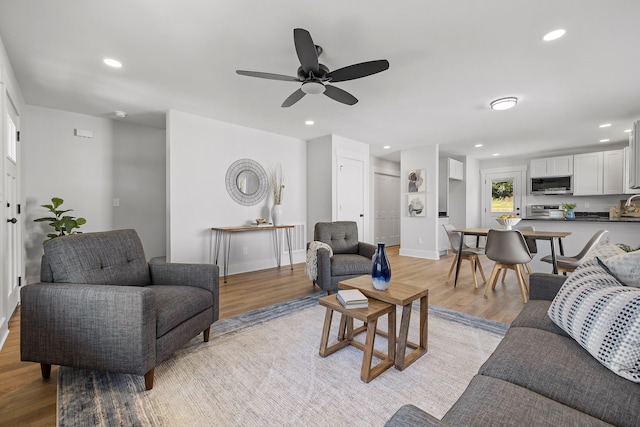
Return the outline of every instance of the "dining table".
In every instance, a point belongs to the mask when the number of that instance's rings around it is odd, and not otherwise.
[[[550,242],[552,263],[553,269],[553,274],[558,274],[557,258],[555,248],[555,243],[557,240],[560,255],[564,255],[564,251],[562,242],[562,238],[569,236],[572,232],[556,231],[537,231],[519,230],[524,237],[529,237],[538,240],[546,240]],[[460,245],[458,249],[454,287],[457,285],[457,281],[462,258],[460,256],[463,250],[465,236],[477,236],[476,243],[478,247],[478,242],[480,237],[488,235],[490,228],[461,228],[453,230],[460,233]]]

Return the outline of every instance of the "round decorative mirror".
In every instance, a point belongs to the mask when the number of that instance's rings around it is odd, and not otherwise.
[[[255,161],[250,159],[240,159],[233,163],[227,171],[226,178],[226,187],[229,194],[237,203],[246,206],[252,206],[262,201],[266,196],[269,190],[268,180],[267,175],[263,167]]]

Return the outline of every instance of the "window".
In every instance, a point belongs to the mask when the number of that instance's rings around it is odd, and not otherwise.
[[[513,180],[506,180],[492,180],[492,187],[491,212],[515,212]]]

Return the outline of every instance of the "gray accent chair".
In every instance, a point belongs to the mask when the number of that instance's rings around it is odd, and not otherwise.
[[[338,282],[363,275],[371,274],[372,266],[372,258],[377,249],[376,245],[358,241],[358,230],[356,222],[348,221],[338,221],[336,222],[320,222],[315,224],[314,231],[314,240],[324,242],[332,248],[333,256],[329,257],[329,251],[325,249],[318,249],[317,254],[317,278],[315,282],[321,289],[330,293],[338,291]]]
[[[77,234],[55,238],[45,244],[41,267],[41,282],[27,285],[21,289],[21,360],[41,363],[42,377],[49,378],[52,364],[87,369],[144,375],[146,390],[153,388],[154,368],[179,348],[201,332],[207,342],[211,324],[219,318],[219,272],[217,266],[206,264],[147,263],[140,239],[134,230],[116,230],[104,232]]]
[[[567,273],[573,272],[580,264],[586,260],[589,253],[597,244],[608,231],[606,230],[599,230],[594,234],[580,252],[574,256],[568,256],[558,255],[556,256],[558,269],[558,272]],[[551,263],[553,262],[551,255],[548,255],[540,259],[540,261]]]

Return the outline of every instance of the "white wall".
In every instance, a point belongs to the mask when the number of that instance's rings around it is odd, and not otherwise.
[[[314,234],[314,227],[317,222],[325,222],[333,220],[333,176],[334,176],[332,156],[333,150],[332,136],[328,135],[307,141],[307,218],[309,226],[307,228],[307,241],[312,241]]]
[[[306,141],[219,121],[174,110],[170,110],[167,116],[167,168],[168,174],[167,205],[170,215],[168,222],[168,233],[169,249],[167,255],[171,262],[189,262],[202,263],[210,261],[211,227],[237,226],[247,224],[260,217],[269,218],[272,204],[271,195],[255,206],[243,206],[235,202],[227,193],[225,179],[228,168],[236,160],[249,158],[261,164],[267,172],[280,163],[285,180],[285,190],[283,196],[284,219],[287,224],[305,224],[307,212]],[[234,234],[230,261],[229,274],[274,267],[275,261],[270,232],[252,232]],[[294,262],[301,262],[304,258],[305,250],[296,251]]]
[[[162,199],[152,201],[153,195],[163,194],[165,184],[162,169],[156,170],[164,161],[164,130],[119,123],[107,119],[35,106],[25,106],[23,117],[22,146],[22,161],[23,195],[25,202],[25,237],[27,281],[32,282],[39,278],[39,265],[42,252],[42,243],[47,233],[52,230],[46,223],[34,223],[33,219],[47,215],[47,211],[39,206],[50,202],[52,196],[64,199],[63,208],[73,209],[72,216],[87,218],[87,223],[79,229],[84,232],[103,231],[118,228],[135,228],[140,236],[148,258],[164,254],[164,238],[161,243],[158,238],[164,234],[164,215]],[[74,128],[93,131],[93,138],[74,137]],[[114,197],[121,197],[121,207],[113,207]],[[159,209],[163,215],[156,214]]]
[[[481,227],[482,213],[480,209],[481,203],[481,196],[482,192],[480,191],[482,184],[481,182],[479,160],[467,156],[464,160],[466,196],[466,214],[465,227]]]
[[[401,192],[402,207],[401,212],[401,245],[400,254],[410,256],[432,259],[439,259],[438,242],[438,184],[439,152],[438,145],[430,145],[414,149],[401,151],[401,165],[402,173],[400,182],[402,187]],[[407,197],[406,186],[406,174],[409,169],[426,169],[426,217],[407,217],[408,207],[406,201]]]

